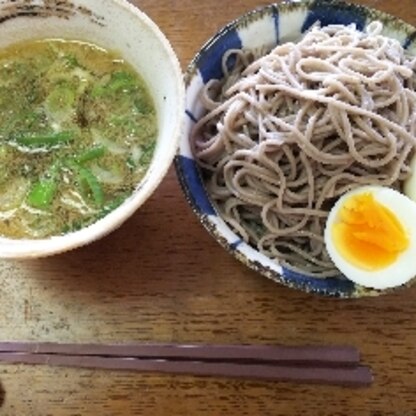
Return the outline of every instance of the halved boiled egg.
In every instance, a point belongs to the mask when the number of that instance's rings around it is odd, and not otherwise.
[[[325,242],[328,253],[335,265],[348,279],[362,286],[378,289],[384,289],[402,285],[416,276],[416,203],[406,196],[392,189],[378,186],[365,186],[353,190],[342,196],[333,207],[328,217],[325,229]]]

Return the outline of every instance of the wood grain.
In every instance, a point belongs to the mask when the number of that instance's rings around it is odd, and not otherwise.
[[[408,416],[416,414],[416,352],[416,287],[379,298],[343,301],[309,295],[280,286],[249,270],[222,250],[197,221],[183,196],[172,169],[152,198],[120,229],[98,242],[73,252],[47,259],[27,262],[0,261],[0,339],[76,342],[119,342],[123,341],[316,344],[325,343],[355,344],[363,352],[363,361],[374,369],[375,382],[372,387],[361,390],[336,387],[311,386],[184,376],[173,376],[14,365],[0,366],[0,414],[5,416],[170,415],[318,415],[322,416],[361,415],[385,415]],[[205,1],[180,0],[135,0],[136,4],[156,22],[169,38],[184,68],[197,50],[219,27],[244,12],[266,3],[253,0]],[[416,8],[413,0],[369,0],[357,2],[374,6],[416,24]]]

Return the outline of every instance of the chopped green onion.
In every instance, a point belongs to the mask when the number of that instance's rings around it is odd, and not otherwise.
[[[67,163],[70,168],[74,170],[78,177],[81,185],[85,184],[88,188],[93,198],[94,202],[96,206],[101,207],[104,203],[104,193],[102,188],[99,182],[93,173],[88,169],[82,166],[78,163],[70,159]]]
[[[131,88],[135,86],[134,78],[130,73],[121,71],[113,74],[110,81],[107,86],[108,89],[113,92],[115,91],[119,91],[121,89],[127,89]]]
[[[54,113],[58,112],[67,111],[72,108],[73,108],[76,97],[75,92],[72,86],[69,86],[65,84],[59,84],[49,95],[46,99],[46,103],[50,111]]]
[[[118,92],[121,90],[126,90],[134,88],[136,84],[134,77],[130,73],[122,71],[118,71],[112,75],[110,80],[105,84],[99,83],[93,88],[92,93],[92,97],[100,97],[105,95],[109,95],[112,93]]]
[[[106,153],[106,149],[105,146],[100,145],[91,148],[78,155],[74,156],[77,163],[81,164],[97,159],[101,157]]]
[[[27,202],[30,206],[41,209],[45,209],[50,206],[55,196],[58,187],[57,182],[58,172],[60,167],[60,163],[56,163],[48,170],[43,179],[41,179],[34,183],[27,197]]]
[[[28,204],[35,208],[44,209],[50,206],[55,195],[57,189],[57,185],[55,181],[49,180],[45,180],[43,181],[39,181],[35,183],[30,192],[27,198]]]
[[[18,144],[30,147],[35,147],[54,146],[69,142],[74,139],[74,133],[71,131],[64,131],[56,133],[41,135],[35,135],[19,136],[14,139]]]
[[[97,206],[102,206],[104,202],[104,195],[103,190],[97,179],[93,173],[89,170],[85,168],[80,166],[78,172],[80,179],[86,182],[90,188],[94,201]]]

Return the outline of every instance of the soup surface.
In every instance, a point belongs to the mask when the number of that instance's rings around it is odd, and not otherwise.
[[[152,158],[157,134],[157,121],[153,102],[141,77],[118,55],[87,43],[54,39],[22,43],[0,51],[0,235],[12,238],[42,238],[74,231],[94,222],[114,209],[128,197],[145,174]]]

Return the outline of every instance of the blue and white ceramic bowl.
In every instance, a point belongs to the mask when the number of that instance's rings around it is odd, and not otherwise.
[[[378,20],[384,23],[384,35],[398,39],[405,47],[416,54],[416,29],[396,18],[376,10],[339,1],[327,0],[307,0],[305,1],[274,4],[251,11],[225,26],[202,47],[189,66],[185,77],[186,89],[186,111],[184,131],[175,163],[178,176],[187,199],[204,226],[217,240],[225,248],[238,259],[248,266],[275,281],[291,287],[310,292],[346,298],[377,295],[382,292],[363,288],[344,278],[319,279],[291,271],[261,253],[241,240],[218,215],[204,187],[198,167],[190,150],[189,139],[193,125],[202,115],[204,110],[198,98],[198,94],[202,86],[211,79],[222,77],[221,58],[229,48],[247,48],[272,47],[280,43],[297,40],[312,25],[318,21],[323,25],[334,24],[348,24],[355,23],[359,30],[363,30],[370,21]]]

